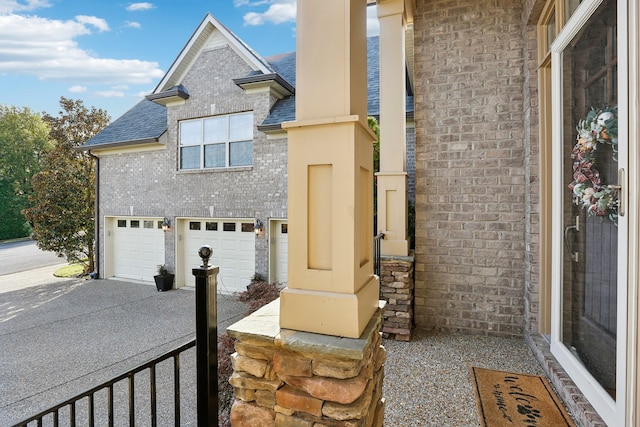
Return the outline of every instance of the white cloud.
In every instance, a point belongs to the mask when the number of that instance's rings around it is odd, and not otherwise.
[[[123,98],[125,95],[125,93],[121,91],[115,90],[107,90],[105,91],[97,91],[96,90],[95,95],[103,98]]]
[[[142,98],[146,97],[148,95],[153,92],[153,89],[149,89],[148,91],[140,91],[132,95],[132,97],[141,99]]]
[[[85,86],[75,85],[67,89],[70,91],[68,92],[77,93],[84,93],[87,91],[87,87]]]
[[[144,11],[152,9],[156,8],[155,7],[155,5],[149,2],[139,2],[137,3],[132,3],[128,6],[126,8],[127,11]]]
[[[122,25],[126,28],[130,28],[139,29],[143,26],[140,23],[131,21],[125,21],[124,25]]]
[[[47,0],[28,0],[24,1],[16,0],[0,0],[0,14],[7,14],[15,12],[21,12],[35,10],[35,9],[51,7],[51,3]]]
[[[158,63],[131,59],[100,58],[80,48],[74,40],[77,36],[91,34],[91,27],[97,22],[81,22],[77,20],[64,21],[47,19],[34,16],[13,15],[0,15],[0,73],[33,75],[42,80],[53,80],[71,82],[75,84],[90,83],[115,84],[147,84],[163,76],[163,72],[158,67]]]
[[[105,19],[95,17],[95,16],[79,15],[75,17],[76,21],[82,24],[86,24],[91,25],[97,28],[101,32],[110,31],[109,26]]]
[[[266,11],[262,12],[249,12],[244,15],[243,19],[245,25],[252,26],[257,26],[269,23],[277,25],[287,22],[294,22],[296,19],[296,4],[297,0],[234,0],[234,7],[248,7],[255,8],[262,5],[268,4],[270,5]],[[367,37],[379,36],[379,23],[377,15],[377,6],[373,5],[367,7]]]
[[[253,12],[246,13],[243,18],[245,25],[253,26],[262,25],[266,23],[279,24],[286,22],[294,22],[296,18],[296,0],[273,0],[267,10],[261,13]]]
[[[265,4],[269,4],[272,0],[234,0],[233,3],[234,3],[234,7],[249,6],[253,7]]]

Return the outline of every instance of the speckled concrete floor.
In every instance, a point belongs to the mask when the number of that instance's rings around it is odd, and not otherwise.
[[[433,333],[416,330],[411,342],[384,340],[383,344],[387,351],[387,357],[383,394],[386,400],[385,417],[385,426],[402,427],[450,426],[455,427],[478,426],[479,424],[469,367],[474,366],[520,373],[542,375],[541,368],[523,339],[516,339],[454,334]]]

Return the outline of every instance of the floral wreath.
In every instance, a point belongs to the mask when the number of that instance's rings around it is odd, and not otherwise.
[[[578,133],[577,142],[572,151],[571,157],[573,161],[573,181],[568,187],[572,190],[575,203],[585,208],[589,215],[607,217],[617,226],[619,203],[617,189],[610,188],[601,182],[600,173],[597,168],[595,153],[600,143],[612,146],[612,159],[617,162],[618,133],[617,124],[617,106],[596,110],[592,107],[585,119],[579,121],[576,129]]]

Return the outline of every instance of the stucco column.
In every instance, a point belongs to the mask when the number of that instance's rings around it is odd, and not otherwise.
[[[289,223],[288,254],[288,287],[280,293],[280,326],[284,328],[358,339],[378,307],[379,280],[373,273],[373,212],[372,143],[375,137],[367,126],[366,0],[299,0],[297,6],[297,53],[296,120],[282,125],[288,132],[288,219]]]
[[[381,0],[376,3],[380,28],[380,145],[380,170],[377,176],[377,196],[378,210],[377,231],[385,234],[384,238],[381,242],[381,254],[386,255],[408,256],[409,250],[407,216],[408,206],[406,160],[406,73],[404,16],[405,12],[405,0]]]

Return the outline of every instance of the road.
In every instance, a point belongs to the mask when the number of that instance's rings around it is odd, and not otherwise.
[[[55,253],[40,250],[32,240],[6,243],[0,243],[0,276],[51,266],[66,264],[65,258],[59,258]]]

